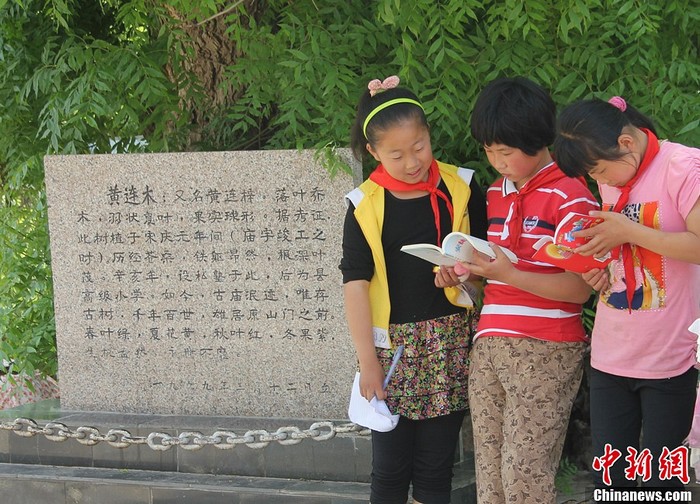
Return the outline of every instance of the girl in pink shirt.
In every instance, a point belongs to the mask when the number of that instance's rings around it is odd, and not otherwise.
[[[695,362],[696,339],[688,328],[700,314],[700,149],[658,139],[652,121],[618,97],[607,102],[596,99],[577,102],[565,108],[560,115],[553,153],[562,170],[569,176],[590,175],[599,185],[604,211],[590,213],[604,218],[604,223],[576,234],[590,238],[577,252],[601,257],[610,252],[614,260],[607,267],[583,274],[583,278],[600,293],[592,337],[590,391],[595,482],[597,487],[610,486],[621,487],[636,486],[638,476],[644,486],[680,486],[688,482],[686,457],[684,470],[676,471],[674,455],[688,455],[681,447],[690,430],[696,393],[697,373]]]

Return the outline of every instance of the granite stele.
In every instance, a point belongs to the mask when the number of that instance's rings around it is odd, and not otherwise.
[[[45,161],[62,409],[157,414],[258,416],[262,417],[344,419],[356,363],[344,316],[339,264],[345,208],[344,196],[353,186],[353,177],[345,172],[331,176],[309,150],[198,153],[48,156]],[[345,149],[339,155],[356,173],[359,168]]]

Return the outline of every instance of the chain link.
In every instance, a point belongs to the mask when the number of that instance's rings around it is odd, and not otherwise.
[[[132,436],[129,431],[122,429],[111,429],[103,436],[96,427],[80,426],[74,430],[62,423],[50,421],[40,428],[35,420],[27,418],[18,418],[13,421],[0,423],[0,430],[9,430],[22,437],[32,437],[36,435],[44,435],[49,441],[62,442],[68,439],[74,439],[85,446],[92,446],[104,441],[114,448],[124,449],[132,445],[146,445],[154,451],[166,451],[174,446],[190,451],[201,450],[204,446],[211,445],[218,449],[227,450],[243,444],[252,449],[262,449],[274,442],[284,446],[300,444],[304,439],[312,439],[316,441],[325,441],[337,437],[363,437],[370,435],[370,430],[353,423],[334,424],[331,420],[312,423],[306,431],[294,426],[281,427],[272,433],[264,429],[250,430],[241,435],[228,431],[216,431],[210,437],[198,431],[183,431],[178,436],[160,432],[152,432],[146,436]]]

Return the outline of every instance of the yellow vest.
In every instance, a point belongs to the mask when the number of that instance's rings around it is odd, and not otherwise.
[[[384,188],[368,179],[345,197],[355,205],[354,215],[372,251],[375,268],[369,287],[370,305],[372,310],[374,345],[382,348],[392,348],[388,331],[391,309],[390,304],[386,264],[381,241],[382,228],[384,220]],[[473,170],[461,168],[437,161],[440,174],[451,194],[454,215],[452,231],[459,231],[469,234],[470,229],[467,205],[470,195],[469,182],[474,174]],[[450,287],[444,289],[448,300],[455,305],[473,308],[466,291],[458,287]]]

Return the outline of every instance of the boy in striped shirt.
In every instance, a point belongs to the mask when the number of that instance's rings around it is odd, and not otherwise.
[[[461,275],[469,271],[486,279],[484,302],[471,356],[469,383],[470,406],[474,433],[478,500],[479,504],[529,503],[554,504],[556,500],[555,480],[572,405],[580,385],[588,342],[582,323],[582,306],[593,291],[579,275],[533,259],[533,244],[544,236],[552,236],[559,221],[570,212],[586,213],[600,208],[584,181],[567,177],[554,162],[548,148],[555,138],[556,108],[548,93],[532,81],[518,77],[494,80],[482,92],[476,102],[471,123],[472,136],[483,145],[489,162],[501,175],[487,191],[488,240],[513,251],[520,259],[515,265],[495,246],[496,260],[476,258],[472,264],[456,268]]]

